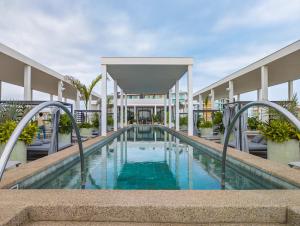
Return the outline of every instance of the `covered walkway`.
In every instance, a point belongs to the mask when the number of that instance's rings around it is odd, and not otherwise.
[[[192,72],[193,58],[173,58],[151,57],[102,57],[101,60],[102,82],[101,93],[102,101],[101,108],[102,116],[101,120],[102,136],[106,136],[107,130],[107,73],[114,81],[114,88],[113,103],[114,109],[113,111],[114,127],[115,132],[118,128],[117,96],[118,86],[121,92],[120,99],[121,104],[120,119],[120,128],[127,125],[127,115],[127,94],[157,94],[164,95],[164,125],[171,127],[172,125],[172,121],[175,121],[175,129],[179,131],[179,79],[187,72],[188,102],[188,134],[193,135],[193,127],[192,80]],[[172,118],[172,114],[168,115],[168,124],[167,122],[167,97],[168,99],[168,104],[169,112],[171,112],[171,98],[169,98],[171,95],[171,91],[174,86],[176,95],[175,120]]]

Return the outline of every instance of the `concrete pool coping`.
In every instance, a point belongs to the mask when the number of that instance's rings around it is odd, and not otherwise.
[[[157,223],[168,223],[200,224],[215,223],[220,226],[224,223],[242,225],[288,225],[300,225],[300,190],[264,190],[242,191],[198,191],[194,190],[178,191],[157,191],[147,190],[143,191],[97,190],[13,190],[1,189],[0,194],[0,225],[19,225],[26,222],[37,222],[37,225],[50,225],[54,222],[63,222],[55,225],[64,225],[68,222],[73,225],[74,221],[85,225],[89,222],[140,222]],[[8,188],[20,181],[30,177],[37,173],[46,169],[52,165],[78,154],[78,146],[74,145],[62,151],[5,172],[3,179],[0,184],[0,188]],[[262,168],[275,176],[283,177],[288,180],[299,183],[299,171],[243,152],[230,148],[228,151],[228,155],[253,166]],[[188,137],[201,144],[222,152],[222,145],[196,137]],[[83,143],[85,149],[114,135],[113,131],[106,137],[99,137],[91,139]],[[182,136],[187,136],[186,133],[180,132]]]

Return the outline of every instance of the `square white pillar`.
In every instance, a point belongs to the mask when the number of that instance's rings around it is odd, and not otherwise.
[[[215,94],[214,89],[211,89],[210,97],[211,103],[211,109],[214,110],[215,108],[215,103],[214,105],[215,99]]]
[[[291,101],[294,95],[293,85],[293,81],[288,81],[288,100]]]
[[[101,104],[101,136],[106,136],[107,134],[107,67],[106,65],[102,65],[102,73],[101,90],[101,97],[102,99]]]
[[[188,135],[191,136],[193,135],[193,98],[192,75],[192,65],[188,65],[187,80],[188,99]]]
[[[63,82],[60,80],[58,83],[58,92],[57,93],[58,101],[62,102],[62,98],[63,88]]]
[[[113,102],[113,115],[114,127],[114,131],[117,131],[118,123],[117,107],[117,83],[118,82],[114,81],[114,87]]]
[[[237,101],[240,101],[240,94],[237,94]]]
[[[134,120],[137,120],[136,113],[136,106],[134,104]]]
[[[124,121],[124,125],[127,126],[128,122],[128,117],[127,116],[128,112],[127,105],[127,94],[125,94],[125,110],[124,119],[125,117]]]
[[[229,95],[229,103],[233,103],[234,101],[234,87],[232,79],[230,82],[229,80],[229,85],[228,89]]]
[[[120,97],[120,127],[123,128],[124,126],[124,115],[123,117],[124,105],[123,91],[121,88]]]
[[[78,92],[77,90],[76,95],[75,110],[80,110],[80,98],[81,96],[79,90]]]
[[[175,129],[177,131],[179,131],[180,127],[179,120],[179,80],[177,80],[175,86],[175,124],[176,122]]]
[[[199,110],[203,110],[203,99],[202,95],[199,95],[199,101],[198,99],[199,103]]]
[[[164,126],[167,126],[167,96],[165,93],[164,98]]]
[[[158,106],[154,105],[154,115],[157,115],[157,107]]]
[[[169,93],[169,124],[168,125],[170,129],[172,126],[172,92],[170,88]]]
[[[2,99],[2,81],[0,79],[0,102]]]
[[[268,100],[268,67],[266,66],[262,66],[261,69],[261,100]]]
[[[31,101],[32,99],[32,95],[31,80],[32,80],[31,77],[31,66],[27,65],[25,65],[24,68],[24,100]]]
[[[53,101],[54,99],[53,94],[50,94],[50,101]]]

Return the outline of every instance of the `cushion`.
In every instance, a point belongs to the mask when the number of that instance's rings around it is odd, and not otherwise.
[[[49,144],[50,142],[50,140],[48,139],[43,139],[42,142],[44,144]]]
[[[251,141],[251,142],[256,143],[260,143],[263,138],[261,135],[257,135],[253,137]]]
[[[41,146],[43,144],[40,140],[36,140],[31,144],[29,145],[31,146]]]

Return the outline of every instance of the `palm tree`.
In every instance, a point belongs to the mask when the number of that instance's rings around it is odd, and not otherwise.
[[[204,101],[205,110],[207,110],[208,107],[209,97],[207,96]],[[207,111],[205,111],[205,121],[207,121]]]
[[[99,75],[93,80],[89,86],[87,86],[79,81],[79,80],[71,76],[65,76],[65,79],[71,82],[72,85],[80,92],[81,96],[83,99],[86,111],[88,110],[88,103],[90,99],[92,92],[94,88],[101,79],[102,77],[103,76]],[[86,113],[86,121],[87,119],[87,111]]]

